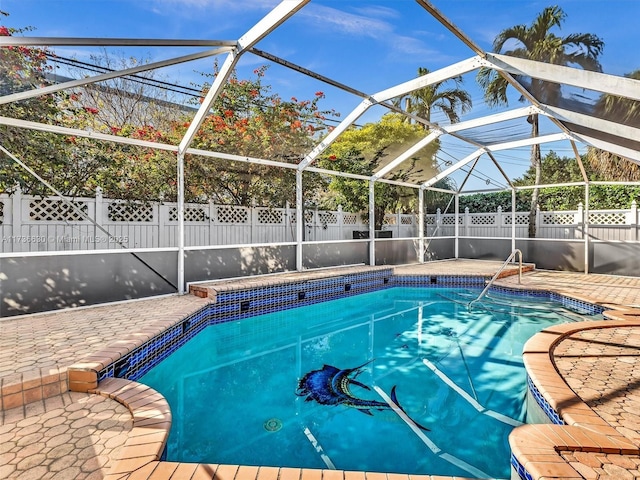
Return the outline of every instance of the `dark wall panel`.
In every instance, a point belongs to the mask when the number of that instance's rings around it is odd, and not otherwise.
[[[2,296],[0,307],[0,317],[37,312],[167,294],[176,293],[177,274],[176,270],[177,252],[165,252],[136,253],[138,259],[128,252],[103,254],[55,255],[0,258],[0,289]]]
[[[635,276],[640,276],[640,243],[607,243],[590,243],[590,272],[594,273],[620,275]]]
[[[418,263],[419,246],[417,240],[410,240],[381,241],[376,242],[375,249],[375,255],[376,265],[397,265]]]
[[[327,267],[360,264],[369,264],[369,257],[368,242],[363,241],[361,242],[356,242],[328,244],[309,244],[303,245],[303,268],[322,268]],[[295,262],[293,268],[295,270]]]
[[[534,263],[538,269],[579,272],[584,272],[584,242],[580,240],[578,241],[566,241],[558,242],[539,240],[530,240],[516,240],[516,247],[523,252],[523,260],[528,263]]]
[[[187,251],[185,257],[185,278],[186,282],[204,281],[236,277],[274,273],[295,270],[296,266],[295,245],[281,246],[275,245],[271,246],[192,250]]]
[[[490,260],[505,260],[511,252],[511,239],[467,238],[461,238],[459,241],[459,258]]]

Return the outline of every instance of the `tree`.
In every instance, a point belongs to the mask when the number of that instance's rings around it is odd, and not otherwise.
[[[422,127],[406,123],[402,115],[391,113],[383,116],[379,122],[368,123],[359,128],[353,128],[343,133],[326,151],[319,164],[323,168],[367,176],[371,176],[399,154],[424,137],[425,133]],[[369,202],[369,183],[362,180],[338,176],[331,177],[328,187],[330,194],[323,202],[324,208],[334,208],[340,205],[347,210],[362,212],[368,212]],[[375,214],[374,223],[376,230],[381,228],[385,212],[408,211],[415,207],[414,201],[416,197],[415,189],[377,182],[374,187],[375,191]],[[438,171],[433,157],[439,146],[438,142],[432,142],[399,167],[386,176],[390,179],[404,181],[421,177],[431,178]]]
[[[70,196],[77,196],[95,193],[95,177],[109,164],[109,145],[84,138],[67,137],[52,133],[0,125],[0,136],[5,147],[62,194]],[[96,110],[82,104],[74,93],[58,92],[51,94],[0,105],[0,114],[13,118],[82,129],[96,129],[95,116]],[[0,93],[4,95],[50,85],[48,74],[53,71],[47,62],[49,53],[46,49],[8,46],[0,49]],[[8,156],[0,155],[0,191],[12,193],[19,186],[24,193],[34,195],[50,195],[52,191]],[[34,30],[30,27],[16,28],[0,26],[0,36],[10,36]],[[0,12],[0,16],[8,16],[5,12]]]
[[[518,25],[506,29],[499,33],[493,43],[494,52],[537,61],[566,66],[577,65],[587,70],[602,71],[598,58],[604,47],[604,42],[594,34],[570,34],[561,38],[550,31],[555,27],[560,28],[567,14],[557,5],[543,9],[530,26]],[[508,81],[495,70],[482,67],[478,73],[477,79],[485,92],[485,99],[489,105],[504,105],[508,104],[507,95]],[[561,85],[532,78],[527,88],[532,95],[541,103],[555,105],[561,94]],[[539,185],[541,177],[541,157],[539,143],[531,148],[531,162],[535,169],[535,185]],[[535,214],[538,201],[539,190],[535,188],[532,193],[529,221],[529,237],[535,237]],[[537,115],[532,115],[528,120],[531,125],[533,138],[539,135],[539,121]]]
[[[438,110],[445,114],[451,123],[456,123],[460,120],[459,115],[468,112],[472,106],[472,101],[468,92],[460,88],[462,84],[462,76],[456,76],[444,81],[435,83],[417,90],[404,97],[397,99],[395,103],[399,106],[404,99],[406,107],[406,111],[431,122],[431,115],[434,110]],[[430,73],[429,69],[422,67],[418,67],[418,77],[424,76]],[[452,81],[455,86],[452,88],[446,88]],[[425,124],[424,128],[429,128]]]
[[[68,183],[67,173],[73,170],[66,161],[66,151],[70,148],[60,137],[46,132],[31,131],[3,125],[0,129],[0,135],[7,150],[18,155],[21,160],[56,187],[74,189]],[[8,46],[0,49],[0,94],[7,95],[48,85],[49,81],[45,75],[52,70],[47,65],[47,50],[22,46]],[[59,108],[59,102],[63,95],[55,94],[0,105],[0,114],[22,120],[52,123],[58,119],[66,117],[64,110]],[[0,155],[0,192],[13,192],[17,186],[27,193],[38,194],[50,194],[47,188],[8,156]],[[30,27],[16,28],[0,26],[0,36],[11,36],[34,30]],[[0,16],[9,16],[4,12],[0,12]]]
[[[77,105],[95,109],[94,118],[106,131],[122,128],[127,125],[138,126],[152,126],[156,129],[166,131],[171,127],[171,123],[179,120],[189,113],[196,113],[194,108],[178,102],[177,95],[171,87],[171,83],[160,79],[156,70],[150,70],[131,75],[118,77],[75,89],[74,95]],[[70,71],[74,77],[81,78],[87,74],[87,69],[91,72],[110,72],[132,68],[149,63],[149,59],[119,56],[104,49],[101,53],[90,55],[90,64],[74,60],[62,59],[75,65]]]
[[[603,150],[590,147],[587,154],[587,159],[592,168],[601,176],[609,180],[626,181],[640,181],[640,167],[635,163]],[[601,118],[635,127],[640,129],[640,102],[630,99],[604,93],[598,100],[594,109],[594,114]],[[640,81],[640,69],[624,76]]]
[[[66,196],[94,195],[96,187],[101,187],[106,197],[141,201],[176,200],[177,193],[175,152],[100,141],[92,139],[0,126],[4,146],[10,151],[17,152],[22,160]],[[266,68],[259,68],[255,79],[239,80],[233,75],[197,133],[192,146],[211,151],[297,163],[311,149],[325,129],[323,112],[317,106],[325,94],[317,91],[312,100],[283,100],[261,82]],[[0,105],[0,114],[15,118],[175,145],[181,140],[193,117],[193,110],[166,101],[159,92],[150,91],[130,78],[100,86],[88,87],[36,97],[32,99]],[[209,201],[242,205],[281,205],[295,198],[295,172],[272,167],[189,155],[186,159],[186,201]],[[7,94],[47,84],[47,51],[39,49],[6,47],[0,50],[0,91]],[[25,194],[51,195],[45,186],[5,155],[0,155],[0,190],[10,192],[19,185]],[[107,56],[96,60],[97,68],[128,67],[139,61],[130,59],[117,61]],[[10,35],[25,31],[0,26],[0,35]],[[208,88],[206,83],[202,87],[203,96]],[[320,183],[311,181],[306,188]]]
[[[296,164],[310,151],[327,128],[324,122],[326,115],[334,112],[320,110],[319,103],[324,97],[324,92],[316,92],[311,100],[283,99],[278,95],[271,93],[271,87],[262,83],[267,67],[254,69],[255,78],[239,79],[235,74],[231,76],[196,135],[192,144],[194,148]],[[287,201],[295,203],[295,172],[289,169],[285,170],[263,165],[191,156],[187,158],[186,175],[189,180],[188,191],[191,198],[200,200],[208,199],[218,203],[242,205],[274,205],[283,206]],[[189,120],[176,127],[175,135],[181,137],[188,126]],[[202,87],[203,97],[210,85],[206,84]]]
[[[592,185],[589,189],[589,208],[594,209],[629,208],[633,200],[639,201],[640,186],[618,185]],[[541,178],[543,184],[551,184],[580,182],[584,180],[577,161],[575,157],[561,157],[551,150],[541,161]],[[584,203],[584,187],[548,187],[541,191],[538,202],[546,210],[576,210],[579,203]],[[497,204],[493,203],[496,198],[489,195],[484,197],[484,202],[475,202],[475,198],[468,197],[466,206],[484,209],[486,205],[489,210],[474,210],[477,211],[493,211],[499,205],[506,209],[511,209],[511,201],[506,196],[502,198],[503,202]],[[589,153],[583,155],[582,162],[588,178],[592,181],[604,181],[611,178],[604,177],[585,160]],[[523,176],[513,180],[514,185],[532,185],[536,175],[535,169],[532,165]],[[524,191],[519,195],[517,208],[521,208],[521,202],[530,195],[530,191]]]

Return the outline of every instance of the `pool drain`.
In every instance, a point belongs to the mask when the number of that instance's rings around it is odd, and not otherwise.
[[[275,432],[281,429],[282,427],[282,421],[276,418],[274,418],[267,420],[264,424],[264,429],[270,432]]]

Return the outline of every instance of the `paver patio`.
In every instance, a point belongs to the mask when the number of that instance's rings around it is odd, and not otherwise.
[[[66,368],[123,335],[147,328],[160,321],[183,316],[204,306],[209,300],[188,295],[166,297],[70,310],[0,320],[0,384],[3,402],[0,412],[0,478],[36,479],[70,478],[127,478],[126,474],[109,475],[131,434],[134,423],[130,408],[103,396],[63,391],[66,384]],[[563,340],[555,349],[553,360],[568,386],[619,433],[640,447],[640,369],[636,368],[640,347],[640,326],[576,332]],[[522,285],[518,285],[517,275],[499,279],[496,284],[518,288],[551,290],[612,308],[640,307],[640,278],[618,277],[557,272],[533,271],[523,275]],[[585,478],[639,478],[640,455],[600,454],[585,452],[565,452],[563,459]],[[493,275],[502,263],[459,260],[397,267],[396,274],[456,275],[475,274]],[[139,472],[147,478],[199,478],[211,478],[216,467],[202,469],[155,461]],[[32,394],[26,404],[15,407],[11,403],[17,392],[12,390],[18,380],[32,383],[40,392],[40,397]],[[254,478],[273,474],[273,469],[235,469],[230,478]],[[41,379],[57,374],[58,394],[47,398],[46,383]],[[316,475],[299,469],[287,469],[280,476],[298,473],[296,479]],[[338,472],[322,471],[323,478],[333,478]],[[346,472],[338,478],[349,478],[355,472]],[[179,471],[189,471],[189,476],[177,476]]]

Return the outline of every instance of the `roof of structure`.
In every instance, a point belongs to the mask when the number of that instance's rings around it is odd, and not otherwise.
[[[350,95],[357,101],[351,111],[343,113],[341,121],[296,165],[297,170],[313,169],[315,161],[330,144],[346,130],[367,116],[371,111],[401,111],[391,101],[429,85],[459,76],[472,77],[483,67],[494,69],[507,80],[524,102],[515,107],[507,106],[490,111],[486,108],[474,109],[462,116],[460,123],[450,124],[444,119],[430,121],[414,116],[412,120],[429,125],[429,133],[418,143],[392,159],[374,175],[373,180],[386,181],[384,177],[404,163],[418,149],[439,138],[447,159],[436,176],[424,180],[414,186],[430,187],[443,177],[459,175],[458,184],[474,168],[488,172],[488,178],[498,179],[492,186],[508,187],[512,180],[504,170],[502,152],[527,151],[532,144],[563,144],[577,155],[586,145],[602,149],[640,164],[640,128],[626,124],[621,120],[599,118],[594,108],[599,97],[606,95],[640,102],[640,81],[632,78],[537,62],[483,51],[476,42],[426,0],[417,0],[416,4],[422,14],[450,36],[452,42],[461,42],[468,47],[469,56],[425,75],[375,91],[362,91],[360,85],[348,85],[338,81],[339,71],[334,78],[318,73],[265,50],[263,45],[273,45],[284,40],[277,33],[282,26],[294,19],[310,0],[285,0],[236,40],[172,40],[0,37],[0,45],[71,46],[93,46],[200,47],[198,52],[111,73],[101,74],[1,97],[0,102],[5,103],[65,89],[81,87],[120,75],[129,75],[152,67],[160,68],[203,58],[221,57],[222,61],[218,75],[180,144],[169,147],[95,132],[80,132],[56,126],[39,124],[1,117],[0,123],[67,134],[80,135],[123,143],[130,143],[189,153],[190,143],[228,77],[243,56],[253,55],[303,76],[310,77],[329,87]],[[532,80],[560,84],[562,95],[552,104],[543,102],[531,87]],[[527,120],[535,113],[542,119],[538,136],[534,138]],[[280,164],[267,159],[248,159],[239,157],[235,160]],[[425,63],[425,58],[416,58],[417,67]],[[273,36],[273,43],[264,41]],[[222,158],[234,159],[232,154]]]

